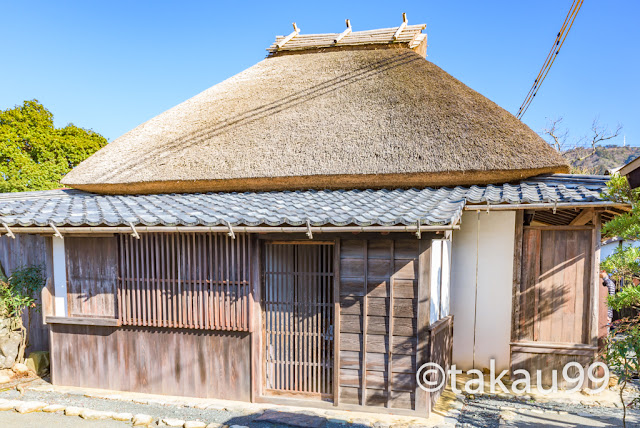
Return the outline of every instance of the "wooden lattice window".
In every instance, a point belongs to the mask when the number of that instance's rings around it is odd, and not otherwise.
[[[233,240],[227,234],[213,233],[150,233],[140,235],[140,239],[126,235],[118,236],[118,313],[123,325],[222,330],[248,331],[250,320],[251,238],[246,234],[237,234]]]

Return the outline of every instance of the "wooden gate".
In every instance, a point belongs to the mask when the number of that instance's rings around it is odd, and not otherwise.
[[[333,262],[334,244],[329,242],[315,243],[272,242],[265,244],[263,306],[264,310],[265,376],[265,393],[271,395],[292,395],[298,397],[332,400],[333,392],[333,339],[334,317],[333,290],[334,271]]]
[[[540,368],[544,385],[551,383],[552,369],[560,372],[567,362],[577,361],[585,365],[589,364],[597,349],[591,316],[593,312],[593,289],[597,276],[597,258],[594,245],[599,241],[598,230],[592,226],[570,226],[544,227],[524,227],[522,235],[522,249],[521,274],[514,302],[512,342],[511,347],[511,369],[528,369],[534,379],[536,371]],[[573,387],[564,382],[560,375],[558,379],[560,387]]]

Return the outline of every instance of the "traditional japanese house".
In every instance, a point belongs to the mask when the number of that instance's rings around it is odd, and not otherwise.
[[[52,383],[119,390],[428,415],[440,391],[428,393],[416,383],[416,373],[426,361],[448,366],[454,360],[462,369],[488,367],[492,357],[499,367],[554,368],[571,357],[586,363],[595,355],[599,326],[598,248],[601,223],[625,208],[600,197],[607,178],[569,175],[567,162],[535,133],[509,113],[426,60],[425,26],[403,23],[398,27],[368,31],[304,35],[297,30],[285,37],[277,37],[265,60],[135,128],[90,157],[63,179],[71,189],[0,195],[0,220],[5,234],[0,240],[0,262],[7,273],[24,263],[44,263],[49,280],[43,295],[45,325],[33,341],[51,349]]]

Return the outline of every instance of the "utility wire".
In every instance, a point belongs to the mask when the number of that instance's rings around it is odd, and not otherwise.
[[[550,69],[558,55],[571,29],[584,0],[574,0],[560,30],[557,35],[551,48],[533,84],[520,107],[516,116],[520,120],[528,109],[542,84],[548,74]]]

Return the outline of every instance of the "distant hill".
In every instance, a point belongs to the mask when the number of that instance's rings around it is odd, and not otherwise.
[[[585,148],[577,148],[569,150],[563,152],[563,156],[568,160],[576,172],[592,174],[605,174],[607,170],[619,167],[640,156],[640,147],[608,145],[606,146],[600,146],[596,148],[596,153],[585,158],[593,150]]]

